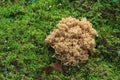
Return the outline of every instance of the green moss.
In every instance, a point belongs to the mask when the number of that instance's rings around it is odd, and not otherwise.
[[[46,0],[48,1],[42,0],[34,0],[28,4],[26,0],[21,0],[19,4],[13,4],[10,2],[5,1],[0,4],[0,79],[3,80],[40,80],[44,78],[44,79],[49,80],[80,80],[78,79],[85,80],[120,80],[120,56],[118,56],[120,49],[120,26],[119,28],[120,23],[119,8],[120,10],[119,2],[112,3],[114,2],[107,0],[108,1],[93,0],[91,1],[87,0],[80,4],[78,0],[74,0],[76,1],[69,2],[69,0],[63,1],[65,0]],[[87,64],[82,65],[81,64],[79,68],[75,67],[66,67],[64,66],[65,73],[64,74],[54,71],[49,75],[47,75],[42,72],[42,68],[52,63],[57,61],[52,58],[54,51],[47,47],[44,41],[47,35],[56,28],[56,24],[62,19],[60,18],[69,17],[67,16],[72,16],[76,18],[80,19],[83,17],[87,17],[88,20],[92,23],[94,28],[96,29],[98,33],[98,37],[96,37],[96,50],[90,58]]]

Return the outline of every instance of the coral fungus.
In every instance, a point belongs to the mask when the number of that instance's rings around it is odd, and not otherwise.
[[[89,55],[93,50],[94,52],[95,46],[95,40],[94,38],[96,34],[97,36],[97,34],[96,30],[92,28],[92,24],[88,21],[87,20],[86,18],[81,19],[81,21],[80,21],[77,19],[70,17],[66,18],[65,18],[60,21],[57,25],[57,29],[56,29],[52,32],[50,34],[45,40],[46,43],[53,48],[54,48],[55,52],[56,53],[52,56],[59,60],[64,64],[62,65],[67,65],[74,66],[78,65],[79,62],[83,62],[82,63],[87,61],[89,57]]]

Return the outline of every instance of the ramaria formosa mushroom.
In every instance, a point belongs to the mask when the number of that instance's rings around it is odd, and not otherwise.
[[[89,55],[93,50],[94,52],[95,46],[95,40],[94,38],[97,34],[96,30],[92,28],[92,24],[89,21],[88,22],[86,18],[81,19],[81,21],[80,21],[77,19],[71,17],[65,18],[60,21],[57,25],[57,29],[56,29],[52,32],[50,34],[45,40],[46,44],[50,46],[55,50],[55,54],[52,56],[59,60],[64,64],[62,65],[67,65],[74,66],[78,65],[78,63],[82,62],[82,63],[87,61],[89,57]]]

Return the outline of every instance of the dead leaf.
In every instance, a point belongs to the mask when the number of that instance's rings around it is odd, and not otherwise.
[[[19,2],[19,0],[11,0],[12,3],[14,3],[18,4]]]
[[[50,66],[47,66],[43,68],[42,71],[43,72],[47,73],[45,74],[50,74],[53,70],[54,69]]]
[[[59,72],[63,72],[63,70],[61,66],[59,64],[55,63],[51,65],[53,69]]]
[[[42,72],[46,72],[44,73],[49,74],[54,70],[58,72],[63,72],[63,71],[62,67],[58,64],[57,63],[53,63],[52,65],[44,67],[42,70]]]

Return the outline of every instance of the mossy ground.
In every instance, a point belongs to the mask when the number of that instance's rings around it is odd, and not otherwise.
[[[14,4],[9,1],[10,0],[6,1],[2,0],[4,1],[0,1],[0,80],[55,80],[120,80],[120,57],[119,53],[120,49],[120,4],[119,0],[118,1],[106,0],[103,1],[99,0],[85,0],[85,2],[81,3],[77,0],[70,2],[67,0],[20,0],[19,4]],[[41,71],[44,66],[47,66],[57,61],[51,57],[54,53],[54,51],[48,48],[45,43],[44,41],[46,37],[55,27],[58,22],[63,18],[67,17],[70,16],[80,19],[83,17],[85,17],[92,23],[94,28],[96,29],[98,33],[98,37],[96,37],[96,50],[90,58],[88,62],[85,64],[80,66],[79,68],[75,67],[65,67],[65,74],[54,71],[51,74],[47,75],[42,72]]]

